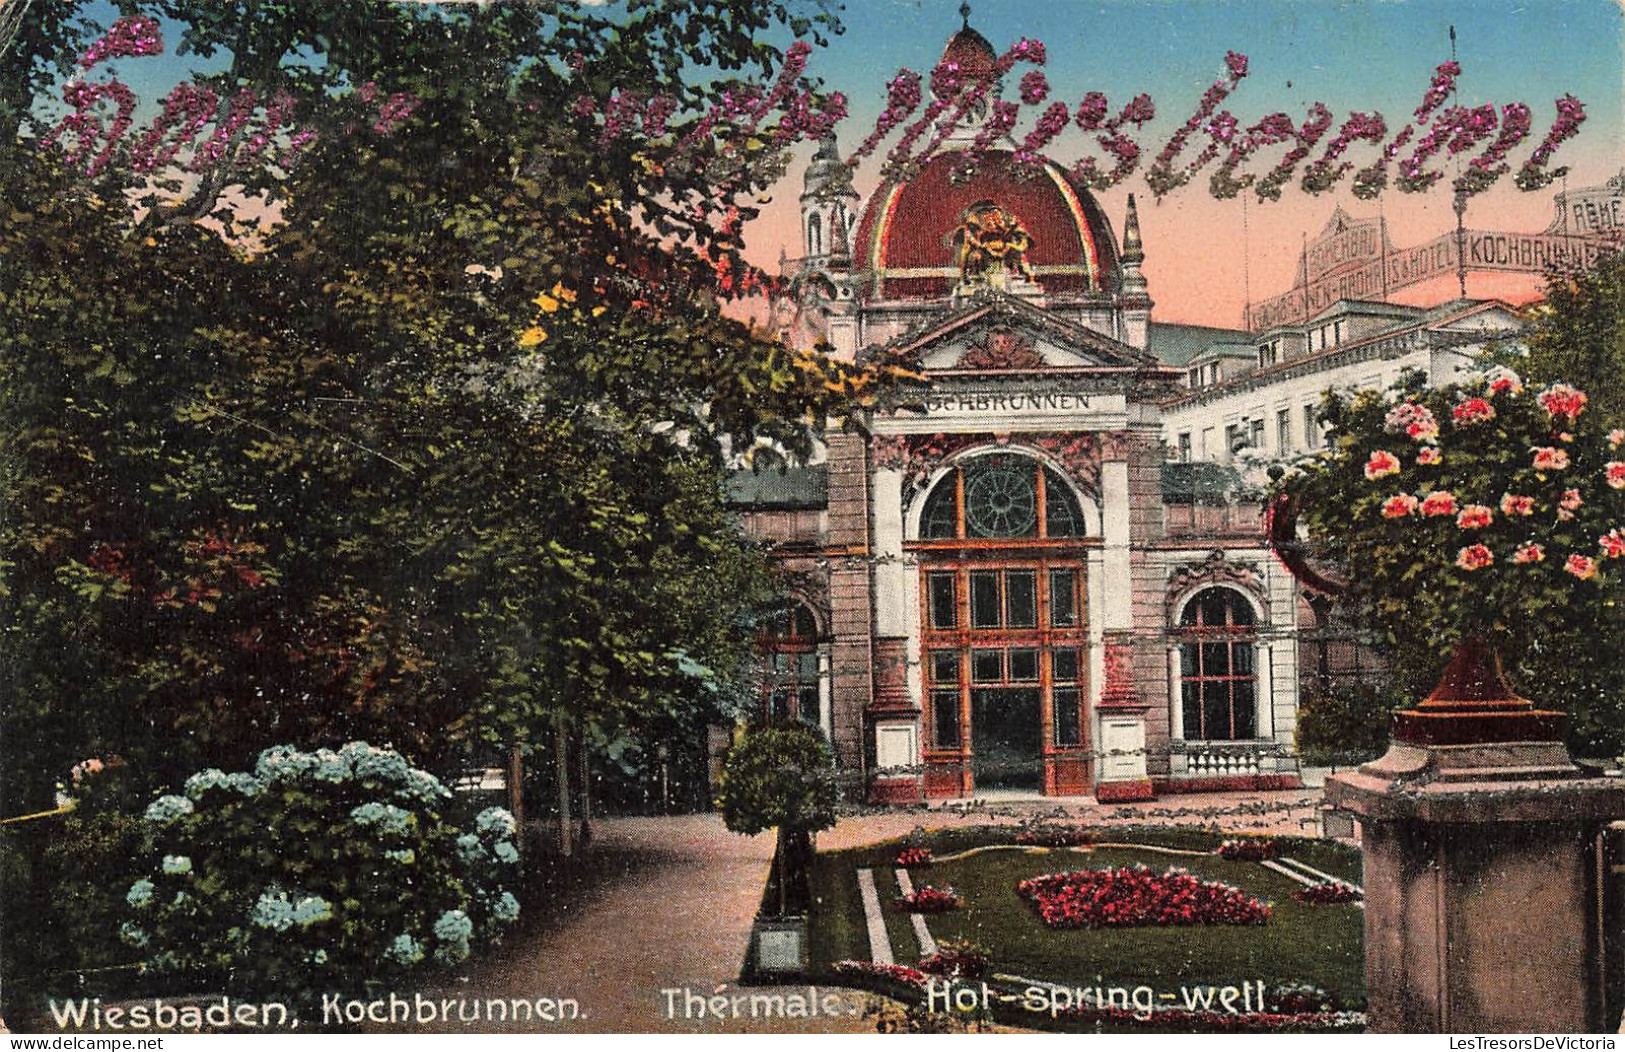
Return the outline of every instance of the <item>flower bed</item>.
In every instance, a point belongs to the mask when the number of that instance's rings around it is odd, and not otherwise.
[[[1330,880],[1306,887],[1296,893],[1296,897],[1299,901],[1312,905],[1337,904],[1359,902],[1363,900],[1363,894],[1358,888],[1339,880]]]
[[[833,963],[830,968],[834,975],[849,985],[861,988],[890,987],[900,987],[916,991],[923,989],[928,981],[927,974],[917,969],[896,965],[886,965],[868,961],[844,960]]]
[[[1094,831],[1081,827],[1041,827],[1021,830],[1014,839],[1017,845],[1051,847],[1087,846],[1098,842],[1098,836]]]
[[[981,979],[987,974],[990,956],[985,948],[965,940],[950,940],[940,944],[936,953],[921,960],[918,966],[920,972],[941,977],[963,979]]]
[[[1181,1032],[1267,1033],[1272,1032],[1361,1032],[1367,1025],[1366,1014],[1358,1012],[1255,1013],[1233,1014],[1217,1011],[1193,1011],[1180,1008],[1158,1008],[1148,1018],[1132,1010],[1112,1007],[1100,1008],[1085,1006],[1063,1012],[1057,1017],[1070,1023],[1096,1027],[1151,1028]]]
[[[1262,839],[1241,839],[1237,840],[1225,840],[1214,853],[1223,858],[1233,861],[1251,861],[1255,862],[1276,858],[1279,853],[1279,847],[1274,841]]]
[[[961,900],[950,888],[940,889],[925,884],[910,895],[901,896],[895,900],[895,907],[900,911],[912,913],[931,914],[944,913],[958,909]]]
[[[929,865],[932,860],[932,852],[930,848],[921,846],[903,847],[898,853],[895,860],[895,864],[900,867],[916,867]]]
[[[1160,874],[1138,865],[1131,867],[1096,869],[1042,876],[1020,882],[1016,890],[1021,897],[1033,903],[1042,922],[1052,928],[1084,928],[1203,925],[1261,925],[1268,921],[1271,908],[1230,885],[1201,879],[1177,867]]]

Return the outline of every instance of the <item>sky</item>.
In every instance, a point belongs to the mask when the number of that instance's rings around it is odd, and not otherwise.
[[[1339,204],[1353,216],[1375,216],[1380,205],[1355,199],[1346,187],[1314,198],[1289,183],[1280,202],[1216,201],[1207,193],[1207,171],[1157,203],[1143,181],[1144,168],[1222,70],[1227,50],[1249,56],[1249,75],[1224,103],[1245,125],[1278,110],[1302,122],[1311,103],[1324,102],[1334,114],[1334,132],[1351,110],[1382,112],[1392,130],[1410,119],[1437,65],[1451,58],[1450,26],[1456,27],[1460,104],[1524,102],[1532,108],[1532,135],[1510,155],[1513,173],[1550,128],[1556,98],[1570,93],[1585,103],[1587,119],[1552,162],[1570,167],[1569,189],[1596,185],[1625,169],[1625,14],[1614,0],[1422,0],[1418,2],[1331,2],[1327,0],[1113,0],[972,0],[970,23],[1000,51],[1024,36],[1045,42],[1052,97],[1072,105],[1089,90],[1103,91],[1116,107],[1140,91],[1152,95],[1159,116],[1135,137],[1145,151],[1140,172],[1097,196],[1119,233],[1128,192],[1137,194],[1156,320],[1234,327],[1247,304],[1288,290],[1296,277],[1303,234],[1313,237]],[[884,103],[884,83],[902,67],[927,73],[960,23],[959,0],[875,0],[847,4],[840,16],[847,30],[813,55],[808,70],[847,95],[852,112],[839,131],[844,156],[867,134]],[[1554,218],[1553,194],[1564,182],[1526,194],[1511,186],[1511,172],[1492,190],[1470,200],[1464,224],[1474,230],[1543,231]],[[1447,181],[1425,193],[1384,192],[1380,207],[1396,248],[1419,244],[1456,228]],[[796,256],[801,161],[805,150],[747,235],[754,261],[771,266],[783,244]],[[1520,278],[1474,283],[1471,294],[1526,297],[1538,282]],[[1076,131],[1048,152],[1064,164],[1093,145]],[[865,194],[878,183],[878,163],[860,167],[856,186]],[[1377,148],[1356,145],[1347,156],[1363,167]],[[1243,170],[1261,170],[1286,150],[1281,146]],[[1014,75],[1004,97],[1015,99]]]

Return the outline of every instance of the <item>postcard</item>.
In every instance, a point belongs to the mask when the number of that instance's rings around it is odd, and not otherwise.
[[[1625,33],[1617,3],[914,0],[519,0],[270,4],[173,0],[5,0],[0,5],[0,1015],[13,1047],[153,1048],[186,1035],[789,1034],[1440,1034],[1461,1048],[1612,1049],[1625,1029]]]

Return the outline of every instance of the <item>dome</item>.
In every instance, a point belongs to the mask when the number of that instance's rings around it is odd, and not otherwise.
[[[939,65],[955,64],[965,82],[969,83],[991,79],[996,71],[997,56],[990,42],[967,23],[950,40],[943,53]]]
[[[1071,298],[1117,292],[1119,255],[1110,225],[1090,191],[1071,182],[1062,168],[1048,161],[1039,166],[1017,162],[1009,151],[989,150],[970,179],[955,183],[950,174],[964,159],[963,151],[949,150],[932,157],[910,181],[884,183],[867,203],[853,245],[853,266],[873,274],[872,296],[881,299],[934,299],[947,297],[960,280],[955,237],[973,206],[991,203],[1019,221],[1032,241],[1024,257],[1047,295]]]

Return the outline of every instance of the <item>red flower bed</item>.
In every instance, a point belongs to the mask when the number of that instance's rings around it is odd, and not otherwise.
[[[1048,827],[1025,829],[1016,835],[1014,843],[1025,846],[1062,847],[1092,845],[1098,841],[1098,836],[1091,830],[1080,827]]]
[[[921,960],[918,967],[921,972],[942,977],[964,979],[982,979],[987,973],[990,955],[982,948],[967,941],[958,940],[941,943],[936,953]]]
[[[928,980],[927,975],[916,969],[895,965],[885,965],[867,961],[842,960],[830,966],[835,975],[859,987],[876,984],[897,984],[904,987],[923,988]]]
[[[900,897],[895,900],[895,907],[900,911],[912,913],[932,914],[948,912],[957,909],[960,904],[960,898],[950,889],[939,889],[925,884],[910,895]]]
[[[1296,893],[1296,898],[1300,901],[1313,905],[1348,903],[1363,901],[1363,894],[1359,889],[1342,881],[1330,880],[1303,888]]]
[[[1280,850],[1274,841],[1258,839],[1242,839],[1240,840],[1228,840],[1222,843],[1215,853],[1224,859],[1236,861],[1260,861],[1276,858]]]
[[[1271,909],[1233,886],[1201,879],[1177,867],[1159,875],[1141,866],[1052,874],[1019,882],[1017,893],[1034,904],[1042,921],[1051,928],[1101,928],[1105,927],[1266,924]]]
[[[932,860],[932,850],[927,847],[919,846],[903,847],[897,854],[895,864],[900,867],[908,867],[929,865]]]

